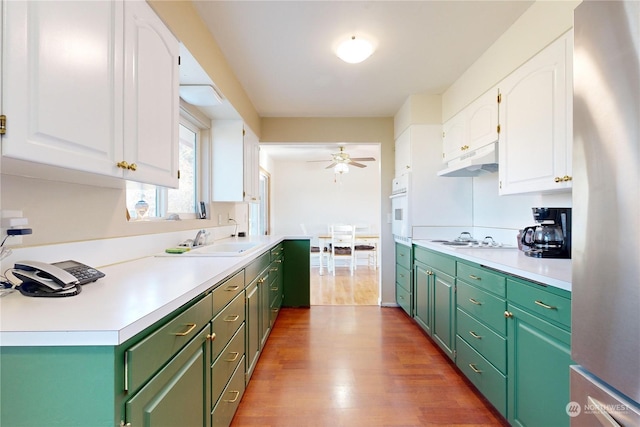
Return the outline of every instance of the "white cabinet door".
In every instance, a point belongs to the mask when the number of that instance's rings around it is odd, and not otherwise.
[[[4,28],[2,52],[3,70],[3,112],[7,117],[7,132],[2,138],[2,154],[7,157],[106,175],[120,176],[122,172],[115,164],[122,158],[122,90],[123,3],[118,1],[64,2],[4,1]]]
[[[499,167],[500,194],[510,194],[532,192],[565,191],[571,187],[572,107],[572,33],[568,32],[515,71],[500,84],[502,99],[500,110],[501,135],[499,147],[500,169]]]
[[[257,137],[249,128],[245,127],[244,130],[244,185],[244,201],[251,202],[257,203],[260,199],[259,190],[259,141]]]
[[[467,144],[470,150],[474,150],[482,147],[490,143],[498,141],[499,132],[498,123],[499,125],[498,108],[498,89],[489,90],[465,109],[467,136]]]
[[[179,115],[179,44],[173,35],[145,1],[125,1],[125,51],[124,160],[130,164],[136,164],[135,170],[125,170],[124,175],[126,179],[175,188],[178,188],[178,137]]]
[[[411,143],[412,133],[411,126],[401,133],[401,135],[395,140],[395,178],[412,171],[411,170]]]
[[[443,150],[442,161],[445,163],[462,155],[469,147],[466,141],[466,132],[465,110],[463,110],[444,123],[443,128]]]
[[[244,182],[244,149],[243,136],[244,126],[242,120],[214,120],[212,123],[212,157],[211,161],[212,167],[212,192],[211,197],[213,201],[220,202],[240,202],[244,200],[243,190]]]

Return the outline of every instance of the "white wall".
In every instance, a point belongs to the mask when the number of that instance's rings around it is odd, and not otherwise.
[[[311,163],[304,161],[276,161],[272,162],[272,210],[272,233],[278,235],[302,235],[300,224],[304,223],[310,235],[326,233],[329,223],[343,223],[371,225],[375,232],[380,232],[380,211],[381,207],[380,180],[380,162],[367,162],[367,167],[362,169],[351,167],[349,173],[336,177],[332,170],[325,169],[326,163]]]

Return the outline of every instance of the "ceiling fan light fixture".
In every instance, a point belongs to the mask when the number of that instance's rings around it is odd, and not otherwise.
[[[348,163],[339,163],[335,165],[334,170],[335,173],[338,174],[348,173],[349,172],[349,168],[347,164]]]
[[[336,55],[345,62],[354,64],[362,62],[370,56],[374,50],[372,43],[364,39],[360,38],[356,39],[353,35],[351,38],[341,43],[336,50]]]

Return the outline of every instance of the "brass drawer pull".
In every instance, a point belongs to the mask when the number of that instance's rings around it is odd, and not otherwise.
[[[268,271],[271,272],[276,272],[278,271],[278,267],[274,267],[276,268],[272,268]]]
[[[226,362],[233,362],[237,360],[239,356],[239,353],[237,352],[231,352],[228,354],[233,355],[234,355],[234,357],[230,359],[225,359]]]
[[[469,333],[473,338],[478,339],[482,339],[482,336],[477,335],[474,331],[469,331]]]
[[[258,279],[257,283],[259,284],[263,284],[266,280],[267,278],[265,277],[263,278]]]
[[[231,316],[227,316],[224,320],[226,322],[234,322],[238,320],[239,319],[239,315],[229,315]]]
[[[399,272],[399,277],[404,278],[405,277],[404,274],[400,273]]]
[[[274,261],[277,263],[282,263],[282,260],[280,259],[278,259]]]
[[[197,325],[194,323],[188,323],[184,326],[188,326],[188,328],[186,331],[179,333],[175,333],[172,335],[183,337],[181,336],[185,336],[192,332],[196,327]]]
[[[504,312],[504,317],[507,318],[513,318],[513,314],[511,312],[507,311]]]
[[[277,291],[278,289],[278,288],[276,285],[275,287],[271,287],[270,290],[273,291]]]
[[[214,333],[210,334],[208,334],[206,338],[207,341],[213,342],[216,338],[216,334]]]
[[[473,371],[474,372],[480,374],[484,371],[478,369],[475,365],[470,363],[469,366]]]
[[[535,303],[535,304],[542,307],[546,309],[553,310],[557,310],[557,307],[548,305],[542,302],[542,301],[537,300],[533,302]]]
[[[238,391],[229,391],[229,393],[235,393],[235,397],[233,399],[229,400],[226,400],[225,398],[224,402],[228,403],[232,403],[236,402],[240,394],[240,392]]]
[[[227,291],[232,292],[238,290],[239,288],[238,284],[233,286],[228,287],[224,290]]]
[[[477,276],[473,275],[469,275],[469,279],[470,278],[474,280],[481,280],[481,278]]]
[[[482,305],[482,303],[472,298],[469,298],[469,300],[472,304],[477,305]]]

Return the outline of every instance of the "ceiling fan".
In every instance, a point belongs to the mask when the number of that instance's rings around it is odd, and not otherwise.
[[[362,162],[375,161],[375,158],[371,157],[354,158],[350,157],[350,155],[344,151],[344,147],[339,147],[340,152],[331,154],[331,160],[312,160],[308,162],[317,162],[330,161],[331,163],[324,169],[329,169],[334,167],[340,164],[343,164],[357,167],[362,168],[366,167],[367,165],[357,162]]]

